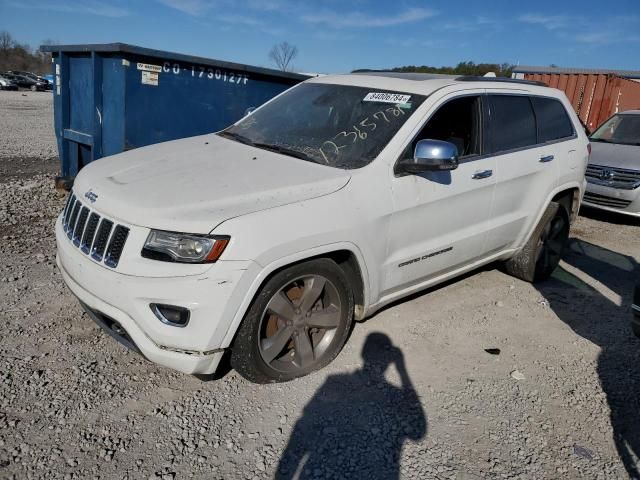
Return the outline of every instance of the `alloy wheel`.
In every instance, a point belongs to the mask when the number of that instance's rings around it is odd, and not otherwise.
[[[259,331],[258,346],[262,360],[273,369],[282,372],[290,373],[311,368],[322,360],[333,340],[342,316],[342,304],[337,289],[331,281],[321,275],[308,275],[294,280],[283,286],[269,301],[262,315]]]
[[[567,222],[563,215],[555,215],[544,229],[539,240],[536,253],[536,263],[541,271],[553,270],[558,264],[561,258],[562,252],[568,235]]]

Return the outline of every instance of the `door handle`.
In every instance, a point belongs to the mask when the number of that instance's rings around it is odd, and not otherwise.
[[[472,176],[472,179],[483,179],[492,176],[493,172],[492,170],[482,170],[484,171],[479,171],[475,172]]]
[[[546,163],[551,161],[554,160],[554,155],[548,155],[544,156],[541,156],[539,161],[542,163]]]

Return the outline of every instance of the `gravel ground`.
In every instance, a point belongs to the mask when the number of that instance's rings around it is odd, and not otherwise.
[[[570,250],[552,280],[534,287],[489,267],[392,306],[356,326],[342,354],[325,370],[288,384],[259,386],[248,383],[231,370],[219,378],[204,380],[157,367],[123,348],[91,323],[63,283],[55,265],[54,220],[65,199],[52,189],[55,171],[50,96],[0,92],[0,319],[3,326],[0,348],[0,478],[93,479],[268,478],[373,478],[422,478],[468,480],[483,478],[627,478],[637,474],[640,445],[640,342],[629,331],[632,273],[640,261],[640,223],[586,211],[573,226]],[[498,355],[484,349],[500,349]]]

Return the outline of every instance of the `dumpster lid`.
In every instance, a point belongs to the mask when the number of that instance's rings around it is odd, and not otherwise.
[[[43,45],[39,47],[41,51],[53,53],[62,52],[66,53],[83,52],[125,53],[177,61],[206,65],[268,76],[272,76],[289,79],[297,81],[303,81],[311,77],[306,75],[255,66],[224,61],[202,57],[158,50],[122,43],[108,43],[106,44],[86,44],[64,45]]]

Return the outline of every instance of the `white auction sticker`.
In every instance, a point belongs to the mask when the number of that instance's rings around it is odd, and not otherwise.
[[[376,92],[370,92],[364,97],[363,101],[374,102],[390,103],[397,104],[406,104],[412,96],[408,95],[394,93]]]
[[[143,71],[141,72],[142,76],[142,84],[149,85],[157,86],[158,84],[158,73],[154,72]]]
[[[141,63],[137,63],[137,69],[139,70],[155,72],[161,72],[162,70],[162,66],[150,64]]]

